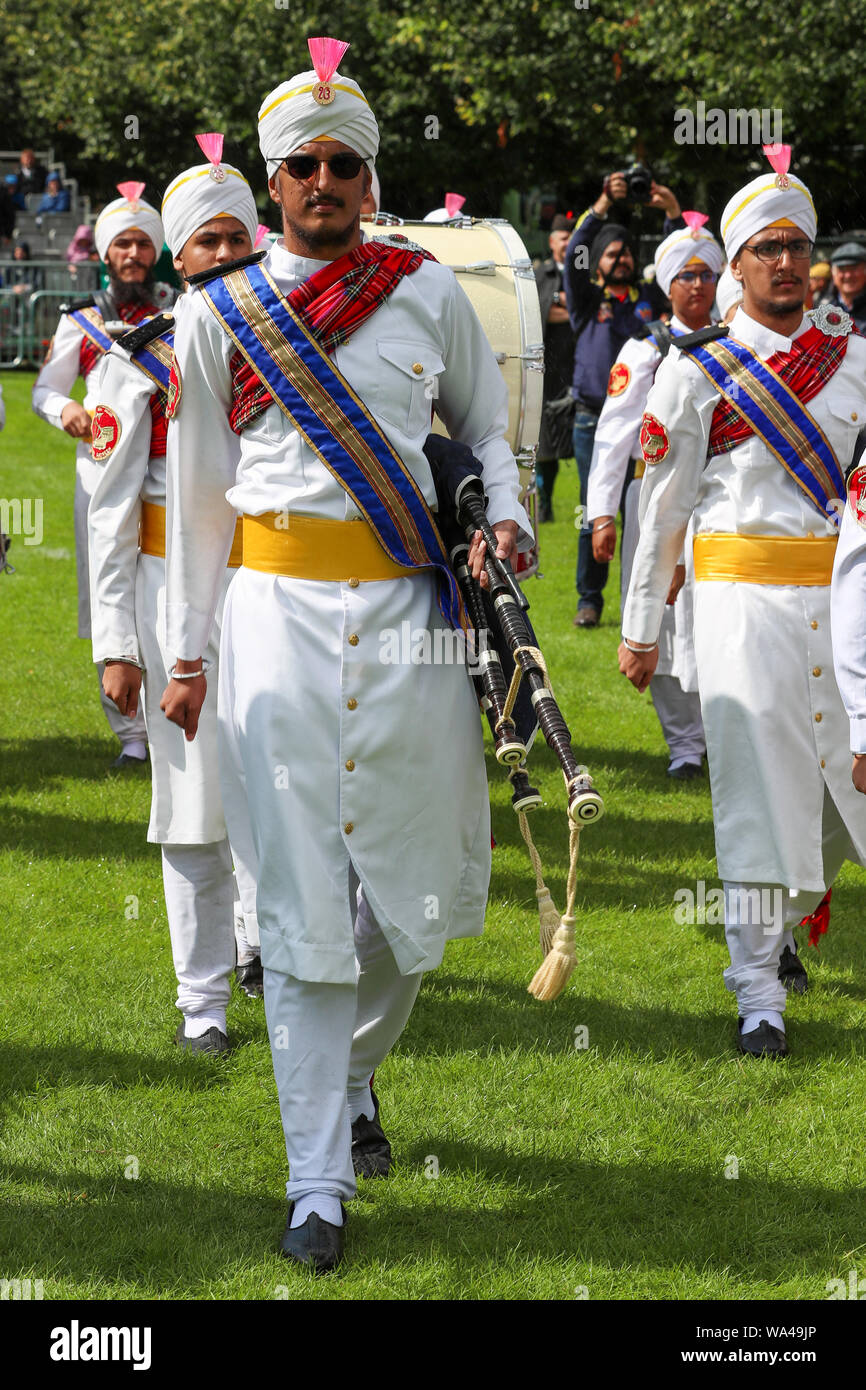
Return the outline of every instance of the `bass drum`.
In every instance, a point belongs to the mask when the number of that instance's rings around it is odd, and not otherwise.
[[[534,458],[540,431],[543,388],[544,350],[539,300],[534,273],[524,243],[513,227],[504,219],[455,219],[451,223],[405,222],[389,219],[389,225],[362,223],[366,235],[378,238],[402,234],[431,253],[439,262],[452,268],[478,316],[505,378],[509,401],[508,442],[517,461],[521,479],[521,499],[531,519],[537,539],[531,551],[518,557],[517,573],[521,579],[537,572],[538,564]],[[434,433],[447,433],[438,417],[434,420]]]

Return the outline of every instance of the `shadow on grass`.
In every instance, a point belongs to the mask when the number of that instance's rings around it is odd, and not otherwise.
[[[49,789],[57,783],[70,778],[82,781],[109,784],[120,779],[109,767],[119,751],[119,744],[109,733],[103,738],[82,736],[72,737],[59,733],[55,736],[3,741],[0,765],[0,792],[22,790],[31,792]],[[149,773],[143,771],[123,774],[122,781],[137,779],[149,787]]]
[[[114,1050],[102,1047],[60,1042],[52,1045],[4,1042],[2,1050],[2,1072],[0,1076],[0,1103],[12,1100],[16,1094],[37,1092],[50,1088],[76,1086],[111,1087],[119,1090],[143,1086],[179,1085],[196,1089],[224,1088],[231,1079],[231,1059],[205,1058],[184,1055],[173,1045],[171,1032],[166,1031],[162,1054]],[[253,1029],[245,1025],[243,1042],[260,1040],[248,1035]]]
[[[735,1059],[736,1015],[733,999],[728,1010],[705,1015],[687,1014],[664,1008],[624,1004],[581,995],[572,983],[568,993],[553,1005],[538,1002],[521,986],[490,978],[463,977],[440,970],[426,978],[409,1023],[398,1045],[401,1053],[421,1055],[453,1055],[494,1050],[549,1049],[553,1055],[571,1052],[575,1027],[587,1028],[589,1045],[603,1055],[626,1052],[659,1061],[686,1054],[727,1067]],[[799,1001],[788,1025],[792,1055],[784,1065],[832,1057],[866,1057],[866,1031],[808,1018]]]

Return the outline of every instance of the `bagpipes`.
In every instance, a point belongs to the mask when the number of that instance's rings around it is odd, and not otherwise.
[[[497,539],[487,518],[480,463],[467,445],[430,433],[424,447],[436,487],[438,506],[437,522],[474,632],[473,682],[492,730],[496,760],[507,768],[512,788],[511,800],[535,871],[543,960],[528,989],[539,1000],[554,1000],[565,986],[576,964],[574,922],[576,875],[580,830],[603,815],[603,803],[586,768],[577,763],[567,726],[553,694],[547,668],[527,615],[529,604],[508,561],[497,557]],[[539,728],[562,769],[568,798],[569,860],[566,910],[560,917],[544,882],[540,858],[531,836],[526,813],[541,805],[541,795],[531,784],[525,765],[528,751]],[[468,561],[470,541],[479,530],[487,543],[484,564],[489,586],[486,590],[473,578]]]

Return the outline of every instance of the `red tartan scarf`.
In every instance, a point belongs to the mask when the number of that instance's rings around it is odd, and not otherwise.
[[[404,276],[413,273],[424,261],[436,259],[423,249],[399,248],[374,240],[365,243],[326,265],[288,295],[287,301],[328,354],[347,340],[384,302]],[[229,416],[230,427],[238,434],[273,403],[273,398],[240,353],[236,351],[231,358],[233,401]]]
[[[776,373],[794,393],[804,405],[820,392],[842,363],[847,352],[848,336],[830,337],[813,326],[793,341],[791,351],[773,354],[766,362],[766,366]],[[725,399],[720,399],[713,412],[709,443],[709,455],[727,453],[743,442],[753,433],[752,426],[738,414],[733,405]]]
[[[167,430],[168,424],[165,412],[166,400],[165,393],[161,390],[155,390],[149,400],[151,415],[151,439],[149,453],[149,457],[164,457],[166,453]]]
[[[82,334],[79,362],[79,372],[85,378],[104,354],[101,348],[96,345],[91,339]],[[145,319],[153,316],[160,311],[155,306],[125,305],[118,310],[120,319],[132,325],[137,325]]]

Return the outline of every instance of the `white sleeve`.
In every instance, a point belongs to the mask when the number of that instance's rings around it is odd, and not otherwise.
[[[520,478],[513,454],[504,436],[508,427],[508,393],[504,378],[480,322],[465,293],[453,278],[449,318],[451,333],[444,355],[445,369],[440,378],[437,411],[452,438],[468,445],[483,466],[483,483],[488,500],[487,513],[491,526],[507,519],[518,522],[518,550],[528,550],[533,540],[531,524],[519,500]]]
[[[110,657],[129,656],[140,663],[141,659],[135,620],[135,594],[141,502],[140,493],[147,473],[151,440],[150,398],[154,389],[153,383],[129,361],[122,349],[114,346],[104,358],[99,387],[99,403],[111,409],[117,417],[119,432],[116,445],[102,467],[101,474],[92,495],[88,515],[93,661],[98,662]]]
[[[0,431],[5,427],[5,405],[3,399],[2,386],[0,386]]]
[[[177,323],[174,344],[176,370],[180,381],[180,398],[167,435],[166,602],[167,649],[174,659],[194,661],[205,653],[232,544],[237,517],[225,494],[235,484],[241,443],[227,421],[232,399],[230,360],[233,346],[199,293],[189,298]]]
[[[661,359],[650,341],[628,340],[611,370],[606,398],[596,428],[587,492],[587,521],[591,522],[599,516],[617,516],[624,482],[630,458],[638,455],[641,417],[654,376]]]
[[[640,532],[623,619],[623,635],[635,643],[648,644],[658,640],[667,595],[674,570],[681,557],[688,523],[694,508],[705,466],[710,426],[717,396],[704,391],[698,369],[675,354],[663,361],[647,399],[644,419],[651,415],[668,440],[667,452],[657,456],[664,448],[664,437],[658,433],[660,449],[642,452],[647,464],[641,487],[639,512]]]
[[[36,414],[59,429],[63,428],[61,420],[62,410],[72,401],[71,390],[80,374],[80,355],[82,334],[67,314],[61,317],[53,339],[49,357],[40,370],[32,390],[32,408]]]
[[[838,687],[850,721],[850,748],[853,753],[866,754],[866,523],[858,523],[849,502],[845,507],[835,559],[831,591],[831,624],[834,665]]]

